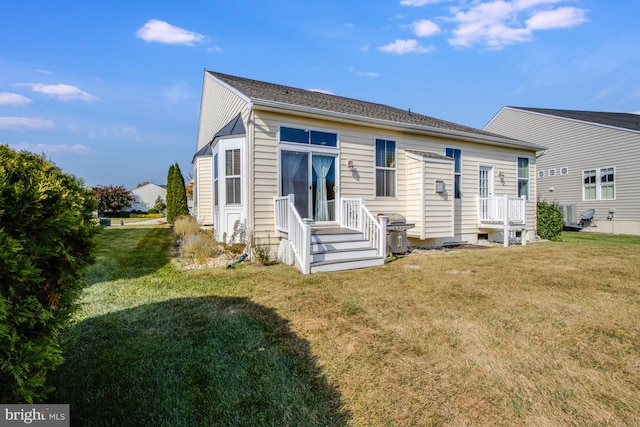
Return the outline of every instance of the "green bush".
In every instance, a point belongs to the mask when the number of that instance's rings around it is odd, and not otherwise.
[[[31,403],[42,401],[51,388],[46,382],[47,375],[63,362],[59,339],[60,334],[68,324],[72,312],[77,306],[77,298],[82,289],[81,271],[92,261],[95,226],[92,212],[97,206],[91,191],[83,187],[82,182],[73,176],[65,173],[41,156],[25,152],[15,152],[5,145],[0,145],[0,403]]]
[[[166,212],[167,222],[171,224],[181,215],[188,215],[189,213],[186,194],[185,183],[180,169],[178,163],[170,166],[167,177],[166,196]]]
[[[538,200],[537,205],[537,234],[544,239],[551,239],[560,235],[563,229],[564,223],[564,218],[557,203],[553,202],[547,202],[543,200]]]

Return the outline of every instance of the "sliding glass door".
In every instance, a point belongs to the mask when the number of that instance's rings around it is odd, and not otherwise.
[[[311,218],[318,222],[334,222],[336,217],[336,157],[332,155],[320,154],[304,151],[295,151],[281,150],[281,159],[280,190],[281,195],[294,194],[294,203],[299,213],[302,218]]]

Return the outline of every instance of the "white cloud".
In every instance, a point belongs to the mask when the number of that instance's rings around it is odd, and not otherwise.
[[[346,69],[350,72],[356,75],[356,76],[365,77],[371,77],[376,78],[374,77],[379,77],[379,73],[371,71],[364,71],[358,70],[351,66],[350,66]]]
[[[401,5],[405,6],[420,7],[428,4],[438,3],[444,0],[401,0],[400,3]]]
[[[58,144],[35,144],[21,143],[19,144],[11,144],[12,148],[19,150],[23,150],[33,152],[38,154],[43,153],[49,154],[56,153],[70,153],[74,154],[87,155],[93,152],[89,147],[79,144],[72,145]]]
[[[633,114],[640,115],[640,110],[633,112],[630,113]]]
[[[412,23],[413,30],[416,35],[420,37],[427,37],[436,34],[440,32],[440,27],[434,22],[430,20],[425,19],[418,21]]]
[[[518,0],[514,1],[498,0],[479,2],[473,2],[470,7],[462,6],[450,9],[454,15],[450,20],[458,26],[452,31],[453,37],[448,40],[451,45],[462,47],[469,47],[476,44],[485,45],[496,50],[515,43],[530,41],[535,30],[545,30],[557,28],[566,28],[578,25],[587,21],[586,16],[587,10],[574,7],[568,7],[548,8],[550,6],[567,0]],[[546,9],[540,9],[544,5]]]
[[[380,50],[388,53],[392,53],[396,54],[401,55],[409,53],[427,53],[432,51],[435,49],[432,47],[426,48],[422,46],[414,39],[410,39],[404,40],[396,39],[395,41],[386,45],[378,47]]]
[[[221,53],[223,51],[221,47],[217,46],[214,46],[207,48],[207,51],[210,52]]]
[[[207,40],[206,36],[174,26],[164,21],[155,19],[151,19],[141,28],[136,31],[136,36],[148,42],[157,42],[178,45],[185,45],[192,46]]]
[[[21,117],[0,117],[0,129],[23,130],[27,129],[34,130],[45,129],[49,129],[54,127],[54,122],[50,120],[46,120],[37,118]]]
[[[191,91],[190,91],[187,83],[183,82],[180,82],[173,85],[172,87],[163,89],[164,95],[168,98],[171,103],[176,103],[187,100],[191,98]]]
[[[17,86],[29,86],[33,91],[49,95],[63,101],[78,99],[79,100],[89,101],[98,99],[97,97],[79,89],[77,86],[63,84],[49,85],[38,83],[27,83],[23,84],[17,84]]]
[[[27,97],[14,93],[4,92],[0,92],[0,105],[20,106],[29,104],[31,101],[31,99]]]
[[[53,72],[48,70],[42,69],[36,69],[36,72],[43,74],[47,74],[49,75],[53,74]]]
[[[536,14],[527,20],[526,23],[527,27],[534,30],[538,29],[542,30],[547,29],[572,27],[580,24],[586,21],[586,10],[573,7],[563,7],[555,10],[541,11]]]

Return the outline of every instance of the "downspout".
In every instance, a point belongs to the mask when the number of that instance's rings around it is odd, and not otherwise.
[[[247,213],[247,229],[245,235],[245,250],[241,255],[227,265],[227,269],[232,268],[237,264],[246,260],[250,254],[250,247],[249,236],[253,234],[255,222],[255,217],[253,207],[255,194],[249,192],[249,190],[255,188],[255,185],[251,185],[254,179],[254,112],[254,105],[251,100],[248,105],[246,143],[247,163],[246,195]]]
[[[254,104],[251,100],[248,105],[247,128],[246,142],[247,160],[247,187],[247,225],[245,234],[247,241],[247,248],[249,248],[249,236],[255,234],[255,212],[254,208],[255,204],[255,148],[255,121]],[[248,191],[252,191],[251,195]],[[249,253],[247,249],[247,256]]]

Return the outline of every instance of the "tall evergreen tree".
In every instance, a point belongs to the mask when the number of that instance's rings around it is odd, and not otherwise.
[[[167,198],[166,202],[167,206],[167,222],[173,223],[175,219],[181,215],[188,215],[188,209],[185,185],[184,178],[179,167],[178,163],[176,163],[170,167],[167,180]]]

